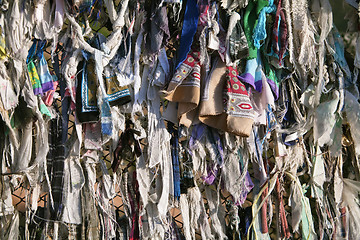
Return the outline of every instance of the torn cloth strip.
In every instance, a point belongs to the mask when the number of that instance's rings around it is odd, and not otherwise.
[[[253,87],[257,91],[262,93],[263,85],[262,81],[265,76],[267,82],[269,85],[274,95],[275,99],[278,99],[279,95],[279,85],[277,77],[267,61],[262,61],[262,55],[260,51],[261,50],[257,50],[257,57],[252,59],[247,60],[245,71],[238,77],[241,81],[248,84]]]
[[[57,53],[54,57],[54,63],[53,65],[54,69],[58,82],[61,99],[62,99],[61,104],[62,125],[62,130],[63,128],[62,135],[62,143],[64,144],[66,141],[68,137],[68,130],[69,116],[68,112],[70,105],[70,98],[69,96],[65,96],[66,88],[66,84],[65,80],[63,76],[60,72],[60,61],[59,56]],[[59,45],[58,45],[56,50],[58,54],[60,51],[61,46]],[[64,61],[66,53],[65,55],[64,53],[61,60]]]
[[[248,45],[249,45],[249,54],[248,59],[253,59],[257,57],[257,49],[254,42],[253,35],[255,27],[256,26],[258,17],[263,8],[268,5],[268,1],[264,0],[261,0],[257,1],[250,1],[246,8],[245,7],[244,22],[244,30]]]
[[[50,177],[52,192],[52,197],[54,202],[54,206],[51,206],[51,220],[60,220],[63,209],[63,194],[64,172],[65,150],[65,146],[62,142],[62,119],[60,114],[58,112],[58,116],[50,121],[49,142],[49,151],[47,157],[48,174]]]
[[[45,59],[44,54],[42,54],[39,62],[37,66],[37,70],[41,83],[42,92],[45,93],[49,91],[49,90],[53,90],[53,79],[49,71],[47,63]]]
[[[46,44],[46,40],[42,41],[40,40],[34,39],[33,44],[28,53],[27,60],[29,77],[33,86],[34,94],[36,95],[45,93],[53,88],[52,76],[50,74],[47,63],[44,56],[44,48]]]
[[[180,65],[181,63],[185,60],[187,55],[190,50],[192,43],[195,32],[196,33],[199,15],[198,4],[197,6],[196,0],[189,0],[187,1],[186,2],[186,6],[184,18],[182,31],[181,35],[179,51],[178,50],[178,55],[176,63],[176,70]]]
[[[275,20],[272,33],[272,41],[273,39],[272,45],[272,49],[275,55],[278,57],[279,61],[279,65],[281,65],[282,60],[286,51],[288,39],[287,41],[287,26],[286,22],[284,9],[282,9],[282,2],[283,1],[279,0],[276,12]]]
[[[171,142],[171,151],[173,168],[173,172],[174,190],[174,197],[179,199],[180,197],[180,177],[179,158],[179,151],[180,151],[179,147],[179,143],[178,130],[174,127],[173,123],[169,122],[168,127],[169,133],[173,134],[172,135]]]
[[[80,122],[84,123],[85,122],[95,122],[99,120],[99,110],[97,104],[97,82],[95,72],[95,65],[94,60],[90,59],[89,53],[83,52],[84,60],[82,64],[80,63],[78,68],[82,72],[78,76],[78,82],[76,94],[76,104],[77,116]],[[79,68],[81,66],[83,68]]]
[[[31,61],[27,64],[27,68],[29,76],[32,86],[33,90],[35,95],[38,95],[42,93],[42,89],[40,79],[38,74],[37,71],[36,67],[33,61]]]

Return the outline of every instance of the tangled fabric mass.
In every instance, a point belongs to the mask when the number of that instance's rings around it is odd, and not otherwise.
[[[360,239],[360,112],[358,79],[360,66],[359,1],[348,0],[341,3],[348,8],[342,19],[349,25],[346,32],[338,32],[332,16],[338,10],[327,0],[88,0],[0,0],[0,152],[1,156],[0,195],[0,239],[308,239]],[[25,207],[23,211],[11,195],[22,194]],[[121,211],[115,207],[114,201],[121,201]]]

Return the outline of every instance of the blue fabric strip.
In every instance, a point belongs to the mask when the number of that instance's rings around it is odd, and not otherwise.
[[[101,109],[101,120],[102,132],[104,135],[108,135],[111,136],[112,134],[112,123],[110,106],[107,98],[103,98],[103,101],[100,107]]]
[[[258,22],[254,29],[253,35],[254,45],[256,48],[260,49],[261,46],[263,42],[262,41],[266,39],[267,35],[266,30],[266,14],[268,13],[272,13],[276,11],[276,7],[273,3],[273,0],[270,0],[268,6],[263,8],[261,11],[259,15]]]
[[[189,147],[190,151],[189,151],[192,156],[192,151],[195,147],[196,146],[196,142],[201,140],[203,137],[206,131],[206,125],[201,123],[200,123],[193,126],[189,142]]]
[[[180,42],[180,46],[178,52],[178,56],[176,66],[176,70],[180,65],[186,58],[190,50],[193,40],[193,38],[196,32],[197,28],[199,15],[199,11],[198,6],[196,0],[188,0],[186,4],[185,14],[184,15],[184,19],[181,36]]]
[[[53,80],[48,68],[47,62],[45,58],[43,53],[42,52],[40,60],[36,67],[41,82],[42,88],[43,93],[53,89]]]
[[[27,58],[26,62],[27,64],[32,60],[35,58],[38,58],[36,59],[40,60],[42,55],[43,55],[43,50],[46,44],[46,40],[42,40],[34,39],[31,48],[29,49]]]
[[[174,127],[173,123],[169,122],[168,125],[168,130],[171,134],[172,135],[171,142],[171,150],[173,169],[173,177],[174,191],[174,195],[175,199],[179,199],[181,194],[180,187],[180,176],[179,157],[179,137],[178,130],[174,128]]]

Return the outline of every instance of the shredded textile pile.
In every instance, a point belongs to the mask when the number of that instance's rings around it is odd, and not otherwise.
[[[1,158],[0,239],[259,239],[360,239],[360,112],[358,80],[360,65],[360,8],[356,1],[343,1],[352,10],[347,12],[348,30],[355,39],[348,45],[333,23],[333,10],[329,0],[138,0],[0,0],[0,146]],[[25,200],[25,212],[21,214],[11,196],[21,183]],[[119,191],[124,208],[124,215],[119,214],[111,203]],[[174,218],[174,209],[181,213],[181,226]],[[45,196],[45,206],[38,205],[38,199]]]

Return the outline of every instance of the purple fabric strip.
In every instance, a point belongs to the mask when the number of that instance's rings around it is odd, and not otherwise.
[[[212,145],[212,146],[217,154],[217,163],[219,167],[222,167],[224,158],[224,151],[222,146],[220,137],[218,131],[214,129],[209,127],[208,130],[209,132],[208,137]]]
[[[246,73],[237,77],[244,83],[246,83],[252,86],[257,92],[261,92],[262,90],[262,82],[261,78],[259,81],[258,77],[259,77],[258,75],[256,79],[252,74],[248,73]]]
[[[204,182],[205,183],[209,185],[213,184],[216,178],[218,171],[217,165],[214,165],[214,166],[210,168],[210,166],[207,170],[208,174],[207,176],[203,176],[201,177]]]
[[[254,76],[249,73],[245,73],[240,76],[237,77],[244,83],[246,83],[250,85],[255,89],[255,80]]]
[[[53,83],[52,81],[50,82],[46,82],[41,85],[42,89],[42,90],[44,93],[50,90],[54,90],[53,87]]]
[[[244,180],[246,182],[244,183],[245,187],[242,192],[240,198],[237,203],[238,204],[243,205],[246,199],[248,194],[252,189],[254,186],[254,185],[251,179],[249,172],[247,172]]]
[[[262,81],[255,81],[255,90],[258,92],[262,92]]]
[[[275,99],[278,99],[279,97],[279,88],[277,84],[272,80],[268,78],[267,77],[267,81],[269,85],[272,90],[274,95],[275,95]]]
[[[196,141],[200,140],[204,135],[206,127],[206,126],[207,125],[199,123],[201,124],[194,125],[192,131],[189,142],[189,148],[190,150],[194,150]],[[191,151],[190,152],[191,154]]]
[[[43,92],[42,88],[33,88],[34,95],[38,95],[43,93]]]

